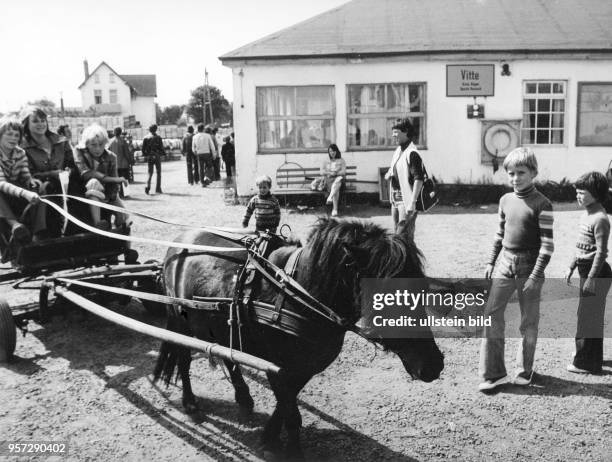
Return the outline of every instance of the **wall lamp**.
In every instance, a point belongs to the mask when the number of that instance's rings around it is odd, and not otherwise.
[[[502,68],[501,75],[502,76],[510,76],[511,74],[510,68],[509,64],[504,62],[501,67]]]

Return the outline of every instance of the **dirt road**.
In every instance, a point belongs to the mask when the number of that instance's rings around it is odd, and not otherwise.
[[[577,376],[564,371],[573,350],[573,339],[540,339],[536,359],[537,378],[534,385],[526,388],[508,387],[488,397],[477,392],[478,339],[440,339],[438,343],[446,356],[446,367],[440,380],[427,384],[410,380],[397,357],[378,351],[358,337],[348,333],[343,351],[335,363],[306,386],[299,399],[303,420],[302,442],[307,459],[316,461],[443,460],[474,461],[540,460],[553,461],[612,461],[612,339],[605,340],[606,364],[603,376]],[[179,387],[159,388],[149,381],[159,343],[76,311],[58,315],[43,327],[32,323],[30,335],[18,339],[15,363],[0,367],[0,441],[68,440],[70,460],[259,460],[258,438],[275,401],[261,374],[249,373],[247,380],[256,402],[252,419],[242,420],[233,401],[233,392],[220,369],[212,370],[207,359],[198,355],[192,366],[192,378],[201,411],[190,417],[181,411]],[[427,258],[427,274],[442,277],[480,276],[495,227],[494,205],[487,210],[438,209],[436,213],[418,217],[416,241]],[[144,196],[144,166],[139,166],[128,207],[184,223],[238,226],[245,209],[241,206],[224,206],[221,189],[207,189],[186,185],[183,162],[164,164],[164,195]],[[571,210],[556,213],[555,240],[557,249],[547,273],[551,277],[560,277],[572,251],[579,211]],[[179,233],[177,229],[135,219],[134,235],[169,238]],[[284,209],[282,219],[303,237],[317,212],[289,213]],[[388,210],[375,207],[353,207],[344,211],[389,226]],[[0,290],[14,305],[36,299],[36,293],[16,294],[3,285]],[[161,325],[163,320],[149,317],[138,302],[131,303],[127,310],[131,316]],[[163,257],[163,247],[137,246],[143,260]],[[506,359],[511,367],[517,339],[509,339]]]

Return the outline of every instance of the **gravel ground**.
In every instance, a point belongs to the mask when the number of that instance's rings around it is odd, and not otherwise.
[[[505,387],[496,395],[482,395],[476,390],[479,340],[442,338],[437,341],[447,357],[441,379],[429,384],[409,380],[396,356],[378,351],[358,337],[348,333],[342,355],[326,371],[313,379],[299,396],[303,419],[302,444],[307,459],[315,461],[442,460],[476,461],[537,460],[555,461],[612,460],[611,438],[612,361],[607,360],[602,376],[577,376],[564,371],[573,350],[572,338],[544,338],[539,341],[536,360],[537,378],[528,388]],[[180,387],[157,387],[149,381],[159,343],[75,310],[58,313],[45,327],[30,323],[30,334],[18,340],[15,362],[0,366],[0,441],[68,440],[70,460],[260,460],[258,438],[275,401],[261,373],[246,372],[255,402],[255,414],[244,421],[233,401],[233,391],[220,369],[212,370],[206,357],[197,354],[192,366],[192,381],[201,411],[189,416],[182,412]],[[484,209],[441,208],[418,218],[416,240],[427,259],[427,274],[439,277],[480,277],[495,227],[495,205]],[[144,165],[137,166],[136,181],[126,207],[187,224],[238,226],[245,207],[223,205],[223,190],[185,185],[183,162],[164,163],[164,195],[144,195]],[[573,206],[562,205],[554,217],[556,250],[547,273],[549,277],[561,277],[571,254],[579,213]],[[180,229],[134,218],[133,235],[172,239]],[[322,209],[302,212],[283,211],[283,222],[289,223],[297,234],[303,237]],[[387,208],[356,206],[344,210],[345,214],[369,219],[389,227]],[[36,301],[37,292],[14,291],[4,284],[0,291],[13,307]],[[130,316],[161,326],[164,320],[150,317],[136,300],[125,309]],[[142,260],[164,257],[164,247],[136,245]],[[510,367],[517,340],[508,339],[507,360]],[[612,340],[605,339],[606,358],[610,358]],[[574,310],[575,297],[561,303]]]

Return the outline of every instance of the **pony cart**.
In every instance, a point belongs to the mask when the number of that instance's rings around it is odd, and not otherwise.
[[[129,228],[119,228],[108,231],[98,230],[74,217],[49,200],[42,201],[87,231],[25,244],[13,243],[0,236],[0,247],[4,248],[3,260],[9,262],[12,269],[0,275],[0,284],[12,284],[13,289],[39,290],[38,304],[11,307],[6,299],[0,297],[0,363],[11,360],[16,347],[16,333],[19,328],[26,335],[28,322],[32,320],[43,324],[48,320],[52,306],[49,301],[52,294],[109,321],[130,329],[162,340],[198,350],[263,370],[278,371],[278,367],[239,352],[231,352],[223,347],[181,335],[126,317],[101,305],[116,302],[121,306],[127,305],[133,297],[138,298],[148,312],[155,315],[166,313],[166,305],[171,304],[198,306],[197,302],[177,300],[163,295],[161,276],[162,263],[154,260],[148,261],[142,264],[138,262],[138,252],[130,248],[130,241],[151,241],[147,239],[130,236]],[[107,205],[100,206],[112,210],[117,208]],[[71,197],[84,202],[89,200]]]
[[[45,316],[49,291],[101,317],[163,341],[154,372],[155,379],[171,380],[180,375],[183,386],[183,404],[187,412],[196,411],[197,404],[190,382],[191,350],[196,349],[223,360],[235,391],[235,399],[243,413],[252,413],[254,402],[238,365],[245,365],[266,373],[277,402],[275,409],[263,430],[262,447],[264,454],[277,454],[280,449],[282,428],[287,432],[285,456],[301,458],[300,435],[301,420],[296,396],[313,376],[325,370],[341,352],[346,332],[351,331],[398,355],[405,370],[413,378],[428,382],[438,379],[444,366],[444,359],[429,329],[421,330],[418,335],[395,338],[371,337],[360,322],[363,295],[360,281],[365,278],[424,278],[420,255],[412,239],[414,223],[403,223],[393,235],[373,223],[321,218],[304,244],[271,234],[241,235],[218,228],[189,229],[172,242],[153,241],[169,247],[163,265],[156,262],[139,265],[124,245],[108,243],[108,253],[91,260],[80,260],[70,253],[68,270],[51,270],[40,262],[33,273],[40,286],[39,316]],[[100,291],[122,297],[132,297],[167,307],[168,322],[165,330],[126,317],[97,304],[84,295],[89,291]],[[0,332],[4,350],[13,353],[15,323],[5,301],[0,306]],[[112,240],[144,242],[153,240],[97,231]],[[421,305],[412,314],[423,318],[427,315]],[[29,266],[24,264],[18,273],[27,274]],[[125,258],[121,265],[116,260],[122,253]],[[86,268],[74,270],[77,261]],[[30,262],[43,251],[38,248]]]

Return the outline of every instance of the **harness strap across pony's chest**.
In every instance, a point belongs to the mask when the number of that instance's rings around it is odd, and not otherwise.
[[[303,248],[300,247],[293,252],[289,257],[285,265],[285,274],[291,278],[295,279],[297,271],[297,267]],[[276,323],[279,321],[281,312],[287,295],[285,283],[284,281],[280,281],[281,287],[275,302],[275,310],[272,317],[272,322]]]

